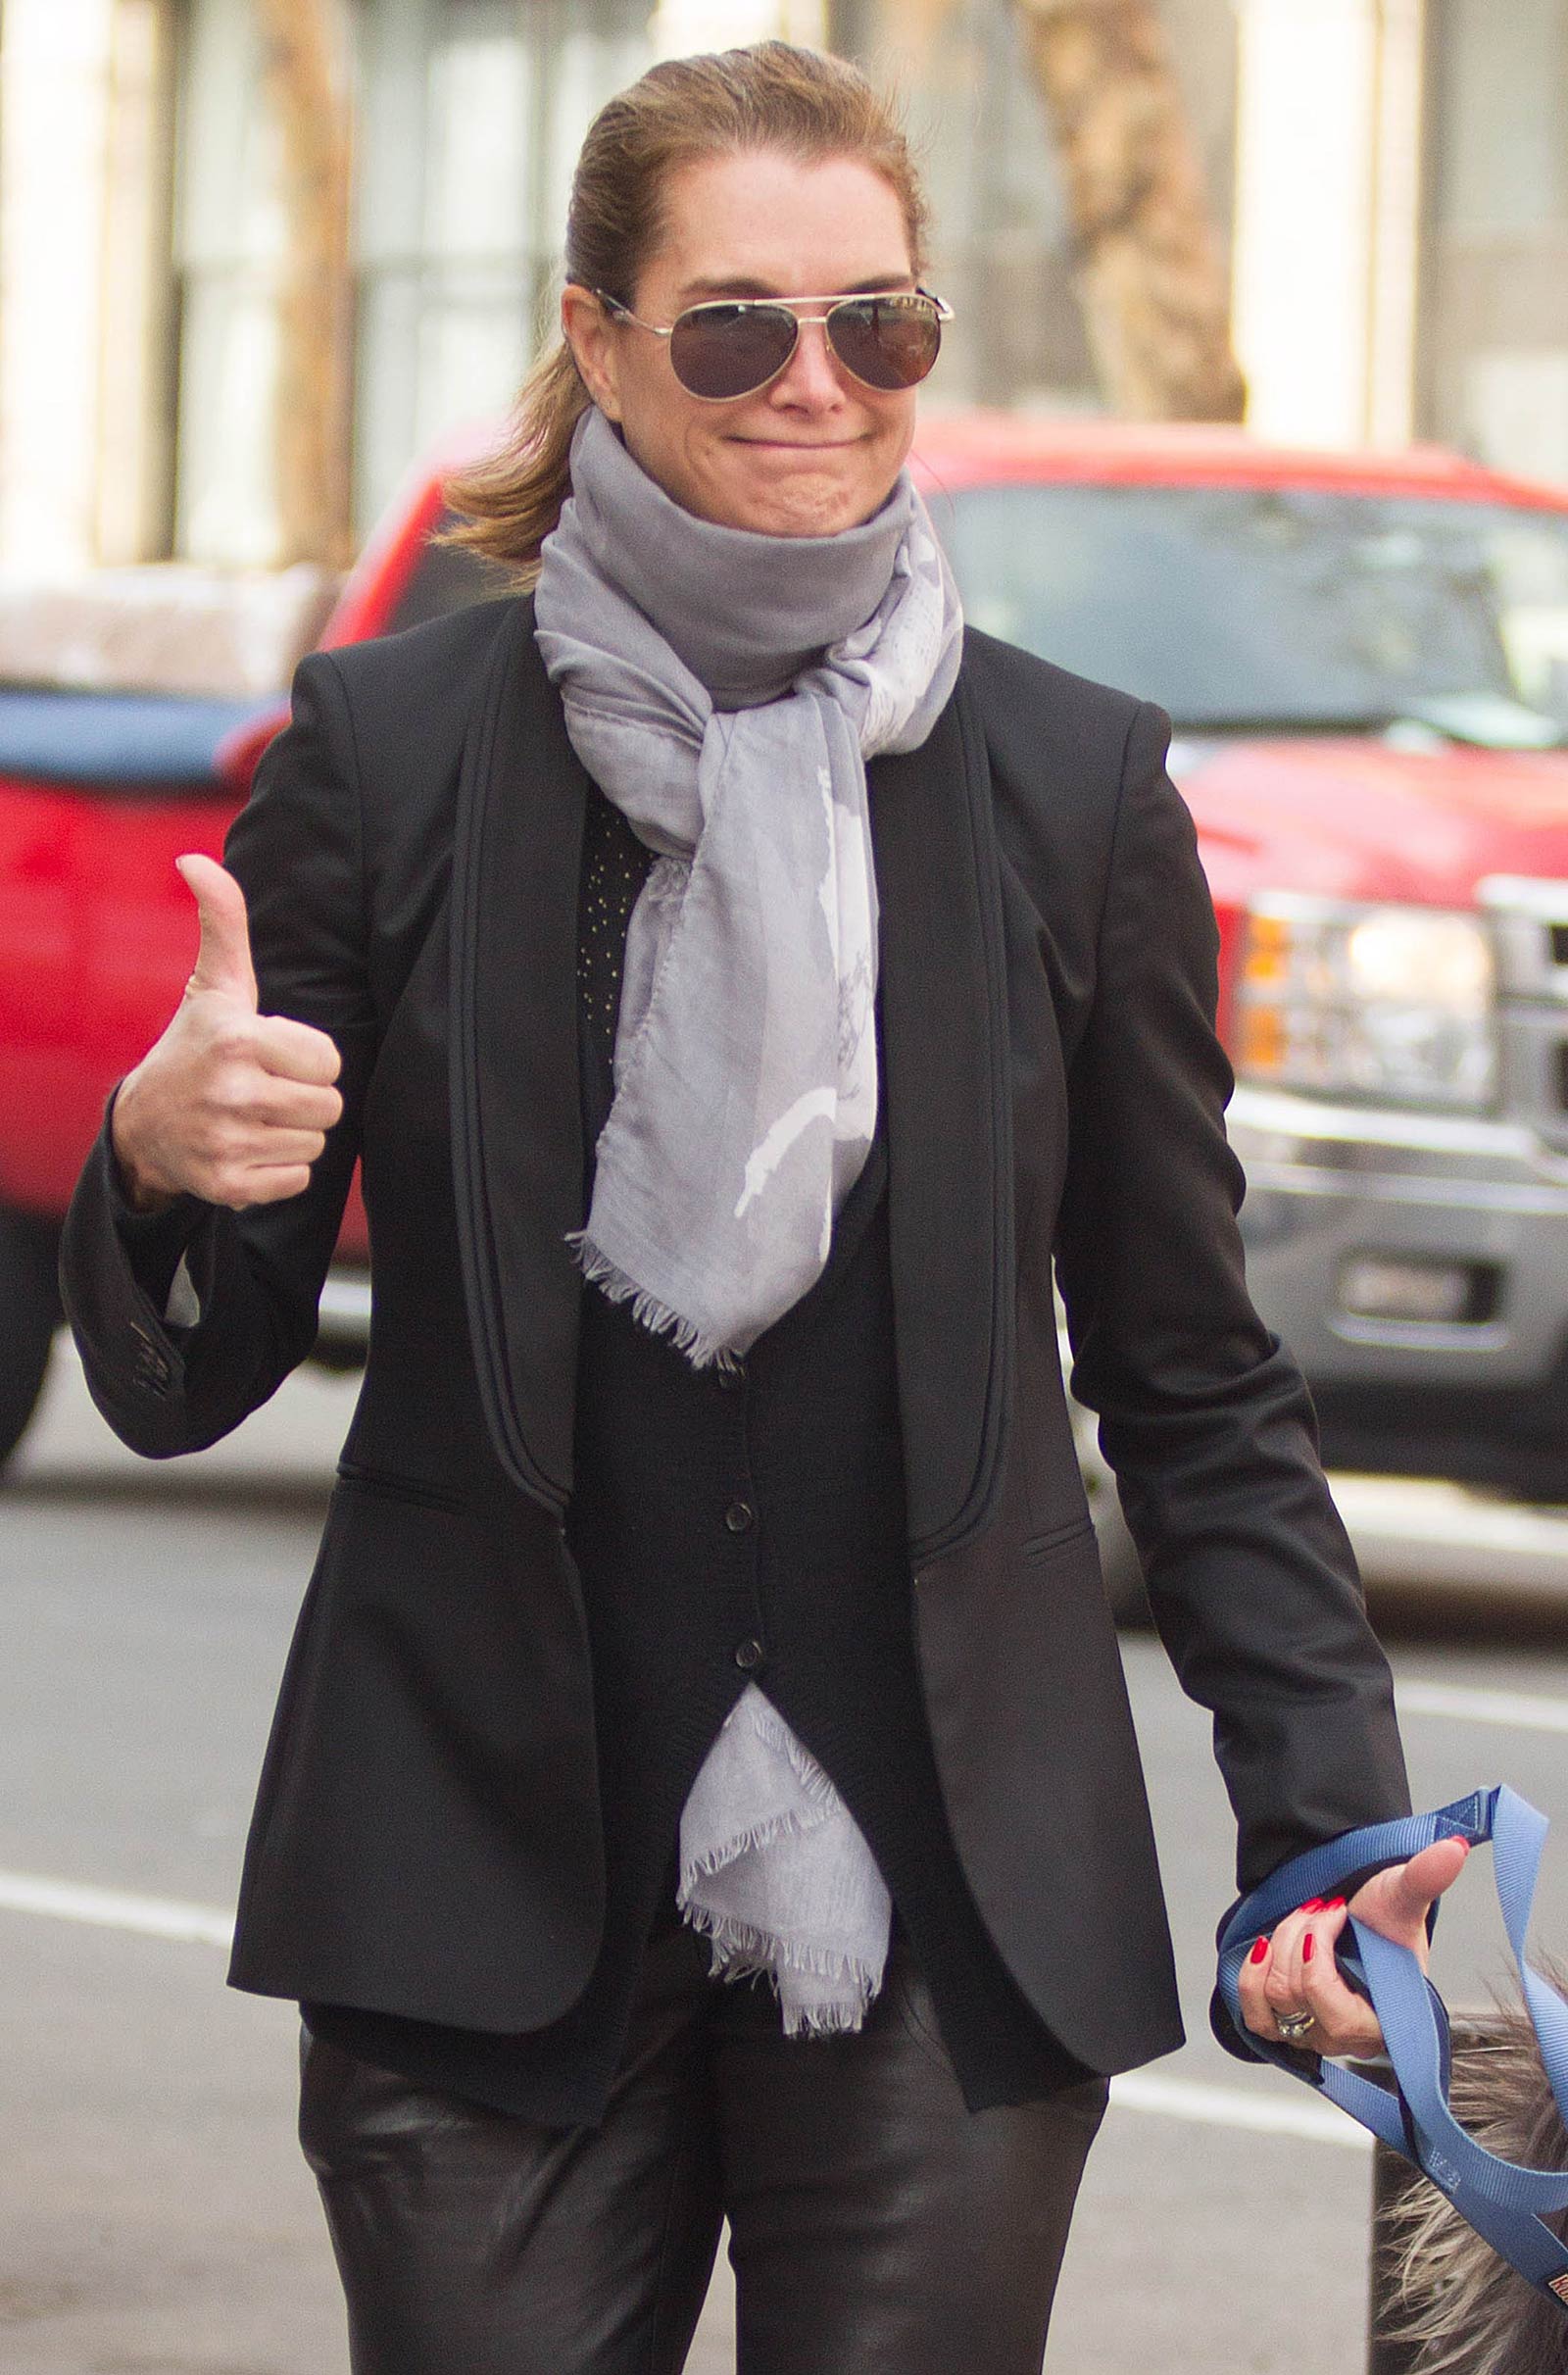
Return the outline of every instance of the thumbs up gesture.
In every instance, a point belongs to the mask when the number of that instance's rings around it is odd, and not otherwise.
[[[177,1010],[162,1036],[121,1086],[112,1120],[113,1145],[131,1201],[140,1210],[156,1210],[183,1191],[237,1210],[301,1194],[343,1105],[334,1083],[340,1068],[339,1053],[328,1035],[296,1019],[260,1015],[244,895],[238,882],[214,859],[192,854],[175,862],[198,909],[200,939],[196,963]]]

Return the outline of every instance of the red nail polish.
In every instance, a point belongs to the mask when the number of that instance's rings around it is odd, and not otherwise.
[[[1251,1948],[1249,1959],[1254,1965],[1260,1964],[1267,1959],[1269,1952],[1269,1939],[1259,1936]]]
[[[1311,1913],[1325,1909],[1323,1901],[1319,1898],[1314,1898],[1301,1905],[1298,1910],[1303,1913]]]
[[[1325,1902],[1324,1910],[1334,1910],[1343,1908],[1347,1902],[1343,1897],[1337,1896]]]
[[[1315,1944],[1314,1934],[1309,1931],[1303,1936],[1301,1953],[1303,1964],[1310,1963],[1313,1958]]]

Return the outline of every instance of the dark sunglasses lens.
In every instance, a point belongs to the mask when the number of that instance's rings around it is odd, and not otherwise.
[[[711,400],[737,397],[759,389],[781,370],[793,351],[798,332],[795,318],[787,309],[717,305],[702,306],[676,319],[670,341],[670,359],[676,377],[689,392]]]
[[[941,341],[941,322],[935,307],[926,297],[898,295],[844,301],[827,314],[828,336],[839,359],[856,377],[876,390],[891,391],[915,386],[928,375],[937,359]]]

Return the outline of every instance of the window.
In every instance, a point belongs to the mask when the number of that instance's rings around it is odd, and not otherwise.
[[[356,515],[367,527],[412,457],[447,425],[504,412],[531,353],[540,260],[535,248],[542,83],[515,0],[378,0],[361,10],[359,183],[357,197]]]
[[[186,13],[177,143],[174,247],[179,353],[179,400],[176,444],[175,545],[181,557],[210,562],[265,565],[273,558],[275,534],[270,398],[276,367],[275,274],[284,250],[275,123],[257,97],[261,61],[250,0],[191,0]]]
[[[1568,221],[1568,147],[1563,128],[1568,106],[1568,0],[1443,0],[1436,19],[1434,54],[1438,74],[1437,195],[1441,224],[1459,230],[1515,232]]]
[[[358,284],[356,514],[368,528],[412,457],[449,428],[503,417],[549,322],[571,170],[586,122],[646,64],[646,7],[627,0],[576,0],[568,12],[530,0],[360,0],[361,150],[356,230]]]
[[[503,417],[533,354],[553,296],[571,165],[591,114],[647,63],[647,0],[574,0],[569,10],[546,0],[352,0],[356,81],[356,364],[355,512],[363,533],[412,460],[450,428]],[[272,400],[276,364],[275,282],[284,248],[275,125],[264,98],[254,0],[185,0],[177,173],[175,260],[179,309],[176,542],[182,556],[216,563],[267,565],[275,551]]]

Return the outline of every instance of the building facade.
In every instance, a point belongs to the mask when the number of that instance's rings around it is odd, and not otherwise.
[[[338,0],[353,90],[354,512],[363,531],[414,456],[448,429],[502,414],[550,322],[570,164],[590,114],[655,57],[777,31],[855,55],[902,93],[925,161],[938,223],[931,277],[957,312],[932,400],[1089,411],[1100,403],[1074,295],[1072,246],[1050,139],[1011,1],[1006,0]],[[1330,444],[1438,435],[1521,471],[1568,479],[1568,0],[1175,0],[1159,2],[1234,272],[1236,337],[1261,431]],[[277,546],[273,423],[282,214],[278,123],[263,82],[259,0],[0,0],[0,568],[55,572],[171,557],[219,568],[270,567]]]
[[[1568,482],[1568,0],[1431,0],[1433,60],[1426,242],[1416,410],[1423,426],[1520,473]]]

